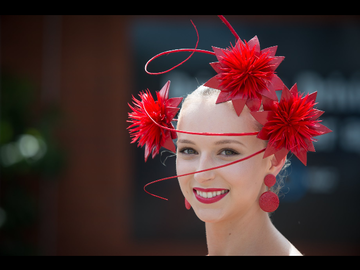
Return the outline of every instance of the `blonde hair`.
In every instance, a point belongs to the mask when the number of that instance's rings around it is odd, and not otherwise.
[[[195,89],[194,91],[187,95],[183,102],[182,107],[183,109],[187,103],[191,101],[195,98],[209,98],[219,94],[219,90],[202,85]],[[256,131],[260,131],[262,127],[262,125],[252,117],[253,119],[254,126]],[[231,108],[235,113],[235,110],[232,105]],[[260,111],[263,110],[261,104]],[[265,146],[267,145],[267,141],[265,141]],[[181,110],[180,113],[181,115]]]

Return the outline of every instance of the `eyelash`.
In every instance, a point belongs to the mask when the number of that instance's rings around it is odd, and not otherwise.
[[[232,149],[226,148],[224,149],[222,149],[218,152],[221,153],[226,151],[230,151],[232,153],[228,155],[224,155],[226,156],[232,156],[240,154],[236,151]]]
[[[180,153],[187,155],[191,155],[198,154],[197,151],[192,148],[185,147],[185,148],[180,149],[179,152]],[[229,151],[232,153],[230,154],[222,154],[225,156],[231,156],[240,154],[236,151],[232,149],[226,148],[219,150],[219,154],[223,153],[225,151]],[[193,151],[193,153],[185,153],[189,151]]]
[[[191,150],[195,152],[197,154],[196,150],[195,150],[191,148],[186,147],[181,149],[180,148],[179,153],[181,153],[187,155],[193,155],[189,153],[186,153],[187,150]]]

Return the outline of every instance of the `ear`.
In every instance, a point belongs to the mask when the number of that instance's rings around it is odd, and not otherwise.
[[[269,173],[275,175],[276,177],[279,172],[280,172],[284,165],[286,161],[286,155],[284,158],[279,161],[276,159],[275,155],[272,155],[270,158],[270,162]]]

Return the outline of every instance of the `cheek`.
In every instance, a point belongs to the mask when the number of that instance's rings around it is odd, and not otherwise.
[[[176,174],[179,175],[188,173],[193,171],[189,163],[185,161],[178,159],[176,161]],[[186,187],[189,187],[190,181],[193,176],[194,175],[188,175],[190,176],[178,177],[179,186],[184,196],[187,195],[185,194],[190,195],[190,189]]]
[[[232,192],[235,198],[243,199],[247,199],[251,201],[258,197],[258,195],[262,188],[263,184],[264,165],[261,159],[253,158],[228,167],[223,170],[222,174],[229,184],[233,192]]]

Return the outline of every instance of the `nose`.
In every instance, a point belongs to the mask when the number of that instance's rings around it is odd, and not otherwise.
[[[204,183],[208,181],[213,180],[215,177],[215,170],[206,170],[214,167],[215,167],[215,165],[212,161],[211,157],[204,154],[200,157],[198,167],[196,171],[199,172],[194,174],[194,179],[199,183]]]

